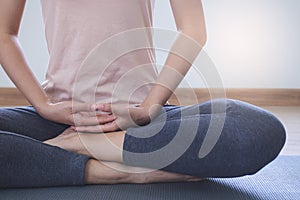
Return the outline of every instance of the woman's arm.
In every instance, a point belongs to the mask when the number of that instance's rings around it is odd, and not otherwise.
[[[22,52],[21,46],[19,45],[18,36],[19,29],[22,16],[26,0],[1,0],[0,3],[0,63],[4,69],[7,74],[11,79],[17,87],[23,94],[30,103],[36,108],[40,108],[48,101],[47,97],[37,81],[30,70]]]
[[[143,107],[149,108],[154,105],[159,105],[163,106],[167,101],[184,77],[190,68],[193,62],[199,53],[206,42],[206,30],[203,9],[201,0],[187,0],[183,1],[175,0],[170,0],[170,2],[178,32],[180,33],[179,37],[177,38],[173,45],[165,63],[164,67],[159,75],[158,79],[156,83],[145,100],[142,104]]]
[[[68,101],[56,103],[53,103],[48,100],[47,96],[34,76],[27,63],[18,40],[18,36],[20,24],[25,6],[26,0],[0,0],[0,63],[9,77],[26,98],[44,118],[61,123],[73,125],[74,123],[73,115],[76,114],[80,116],[76,118],[77,124],[88,125],[95,125],[113,120],[113,118],[105,115],[99,116],[98,120],[88,114],[82,115],[82,112],[94,111],[95,105],[79,103]]]

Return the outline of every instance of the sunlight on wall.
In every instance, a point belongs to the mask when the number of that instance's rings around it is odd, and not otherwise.
[[[208,41],[205,50],[215,63],[222,78],[225,87],[242,87],[247,88],[251,87],[276,88],[300,88],[300,80],[298,77],[300,73],[300,58],[299,54],[300,40],[298,37],[300,34],[300,26],[298,20],[300,17],[300,1],[292,0],[266,0],[262,1],[258,0],[203,0],[205,12],[208,36]],[[175,29],[174,22],[171,11],[168,7],[168,1],[157,1],[155,24],[159,27],[165,27],[171,29]],[[187,81],[196,87],[203,87],[203,81],[196,77],[189,76]],[[163,63],[166,55],[158,52],[157,56],[159,63]]]

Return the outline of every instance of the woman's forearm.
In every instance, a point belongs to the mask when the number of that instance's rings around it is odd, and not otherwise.
[[[202,48],[205,43],[205,38],[199,36],[198,32],[191,30],[185,30],[187,31],[182,31],[174,43],[171,49],[164,66],[156,82],[153,86],[150,92],[142,104],[142,106],[146,107],[150,107],[158,104],[162,106],[165,104],[174,91],[178,86],[190,68],[194,60],[195,60]]]
[[[31,71],[25,59],[20,46],[18,40],[17,36],[8,34],[1,34],[0,37],[1,42],[0,43],[0,63],[7,74],[16,86],[23,94],[26,98],[34,107],[38,109],[47,103],[48,99],[45,93]]]
[[[18,35],[21,21],[26,1],[27,0],[2,0],[0,3],[0,63],[4,69],[7,74],[17,87],[23,94],[30,103],[37,108],[41,108],[46,101],[47,101],[47,97],[43,90],[31,71],[25,59],[20,45],[18,41]]]
[[[194,0],[182,1],[170,0],[170,4],[172,9],[176,25],[178,32],[180,33],[173,45],[165,63],[164,67],[159,75],[158,79],[149,94],[146,98],[142,105],[145,105],[145,107],[150,107],[157,104],[163,106],[167,101],[184,77],[190,68],[193,62],[196,58],[206,42],[206,29],[203,8],[201,0]]]

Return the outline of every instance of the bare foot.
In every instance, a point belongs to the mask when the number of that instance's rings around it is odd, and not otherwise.
[[[90,158],[86,166],[85,179],[85,184],[112,184],[127,183],[144,184],[149,183],[168,182],[172,182],[195,181],[199,181],[203,180],[202,178],[192,177],[192,176],[174,173],[163,171],[158,170],[142,173],[134,173],[135,170],[140,171],[146,171],[146,169],[136,167],[132,167],[124,165],[119,163],[105,162],[100,162]],[[123,167],[123,171],[116,169],[122,169]],[[130,171],[130,173],[126,172],[125,171]]]
[[[69,128],[60,135],[55,138],[45,141],[44,143],[54,146],[56,146],[66,150],[80,154],[86,155],[97,160],[106,161],[116,162],[123,163],[123,155],[122,157],[124,139],[126,131],[121,131],[105,133],[79,133],[73,129]]]
[[[59,147],[66,150],[77,153],[82,154],[89,156],[91,156],[91,154],[87,151],[85,147],[82,143],[80,139],[79,133],[70,128],[67,128],[63,133],[56,137],[45,141],[43,143],[50,145]]]
[[[204,179],[196,177],[195,177],[188,175],[181,174],[164,171],[160,170],[158,170],[154,171],[145,173],[132,173],[131,172],[130,177],[133,183],[149,183],[168,182],[181,182],[185,181],[194,182],[201,181]]]
[[[191,181],[200,181],[203,179],[195,177],[168,172],[143,168],[127,166],[123,164],[115,162],[106,162],[98,161],[102,159],[89,159],[86,165],[85,180],[86,184],[106,184],[129,183],[145,183],[168,182]],[[78,133],[71,129],[66,129],[62,134],[55,138],[45,141],[44,143],[55,146],[77,153],[83,154],[88,156],[93,157],[85,147],[81,140],[81,136]],[[107,148],[105,148],[107,153],[110,158],[113,154],[107,152]],[[100,144],[99,146],[105,147],[105,145]],[[98,138],[93,140],[98,141]],[[95,136],[94,133],[91,137]]]

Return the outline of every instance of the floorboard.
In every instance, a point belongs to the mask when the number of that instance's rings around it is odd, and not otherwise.
[[[286,129],[287,133],[287,139],[286,144],[283,149],[281,153],[283,155],[300,155],[300,107],[296,107],[274,106],[272,106],[267,107],[263,107],[266,109],[274,113],[283,123]]]

